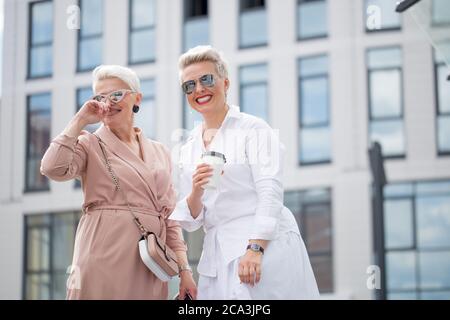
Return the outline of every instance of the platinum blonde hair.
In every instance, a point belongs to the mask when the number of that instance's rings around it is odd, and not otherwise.
[[[209,45],[201,45],[190,49],[186,52],[180,56],[178,63],[179,69],[179,76],[180,84],[182,81],[182,73],[184,69],[190,65],[197,63],[204,62],[210,62],[215,65],[216,71],[221,78],[228,78],[228,68],[227,63],[223,57],[223,54],[211,46]]]
[[[140,92],[140,81],[136,73],[132,70],[126,67],[118,65],[99,65],[94,69],[92,73],[93,81],[93,92],[95,92],[95,88],[98,81],[113,78],[117,78],[121,80],[127,84],[132,91]]]

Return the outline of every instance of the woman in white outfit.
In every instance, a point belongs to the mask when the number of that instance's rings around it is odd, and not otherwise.
[[[304,243],[293,215],[289,209],[283,206],[282,168],[282,148],[275,133],[266,122],[256,117],[240,112],[238,107],[227,104],[226,97],[230,82],[228,78],[227,66],[220,53],[210,46],[198,46],[181,55],[179,60],[180,76],[182,88],[191,107],[202,115],[203,121],[193,129],[187,141],[179,150],[175,166],[178,170],[179,200],[170,218],[179,221],[183,228],[191,232],[203,226],[205,233],[202,253],[197,270],[200,276],[198,286],[198,299],[315,299],[320,296]],[[198,161],[207,150],[225,154],[226,161],[217,189],[204,188],[212,174],[212,167]]]

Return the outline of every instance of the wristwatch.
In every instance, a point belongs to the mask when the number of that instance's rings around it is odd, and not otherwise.
[[[263,254],[264,254],[264,248],[261,246],[255,243],[252,243],[247,246],[247,250],[250,250],[254,252],[259,252]]]

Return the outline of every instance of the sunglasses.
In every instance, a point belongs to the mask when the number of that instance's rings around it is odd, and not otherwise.
[[[198,79],[198,80],[202,86],[207,87],[213,87],[215,84],[214,76],[211,74],[207,74],[202,76]],[[196,86],[197,81],[195,80],[188,80],[182,84],[182,89],[185,94],[191,94],[194,90]]]
[[[106,95],[96,95],[91,98],[99,102],[105,102],[106,104],[106,100],[109,100],[112,104],[116,104],[123,100],[128,93],[135,93],[137,92],[130,90],[126,89],[122,89],[120,90],[114,91]]]

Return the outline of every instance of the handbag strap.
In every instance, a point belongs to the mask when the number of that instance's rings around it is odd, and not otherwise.
[[[106,154],[106,149],[105,151],[104,143],[101,139],[97,134],[93,134],[97,137],[105,162],[105,164],[112,179],[115,185],[117,190],[121,193],[127,205],[128,209],[131,214],[133,218],[134,223],[136,224],[142,236],[145,237],[152,233],[147,230],[141,223],[138,218],[133,211],[128,201],[128,199],[125,193],[122,188],[121,188],[118,180],[112,168],[108,158]],[[162,217],[158,216],[159,220]]]

